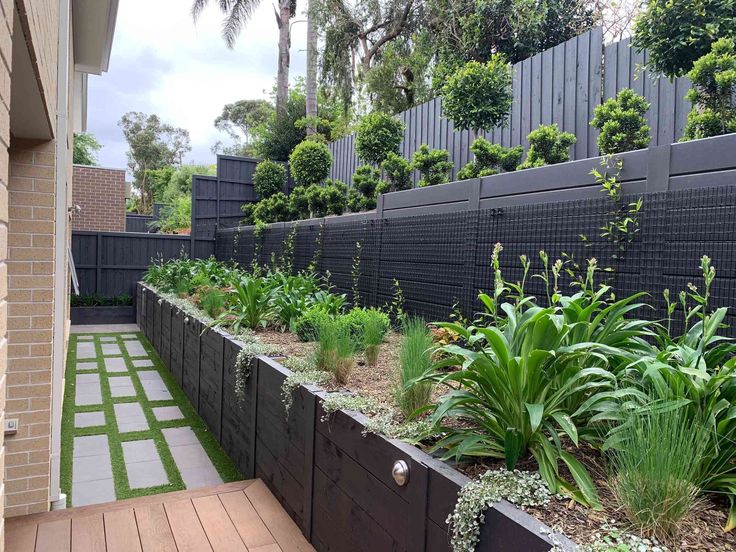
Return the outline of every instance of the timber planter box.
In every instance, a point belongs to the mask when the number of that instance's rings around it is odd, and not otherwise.
[[[126,324],[136,322],[136,311],[134,306],[96,306],[92,307],[70,307],[70,317],[72,325],[113,324]]]
[[[286,413],[283,402],[282,384],[291,372],[272,358],[262,357],[253,358],[243,394],[235,392],[235,360],[243,344],[225,332],[205,329],[201,322],[162,301],[153,291],[139,283],[138,292],[155,311],[169,310],[171,319],[170,371],[180,375],[185,393],[244,477],[262,479],[317,551],[381,552],[385,551],[450,552],[446,519],[453,509],[460,489],[469,479],[448,465],[403,442],[372,434],[363,435],[365,416],[341,410],[327,417],[320,406],[325,393],[314,386],[302,385],[294,391],[292,407]],[[551,530],[524,512],[503,501],[486,510],[478,551],[509,552],[546,552],[555,545],[573,549],[574,543],[557,535],[551,540]],[[400,487],[391,476],[396,461],[404,461],[409,469],[409,482]],[[162,313],[150,312],[151,319],[162,319]]]

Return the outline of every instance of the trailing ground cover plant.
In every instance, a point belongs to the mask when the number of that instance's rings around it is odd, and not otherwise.
[[[593,119],[590,124],[600,131],[597,142],[600,154],[605,155],[615,154],[647,147],[650,141],[650,128],[647,123],[645,116],[651,104],[631,89],[627,88],[620,91],[615,98],[610,98],[600,105],[596,106]]]
[[[418,183],[419,187],[431,186],[448,182],[450,173],[454,167],[453,163],[449,161],[449,151],[442,149],[431,149],[427,144],[422,144],[413,156],[413,167],[420,172],[421,177]]]

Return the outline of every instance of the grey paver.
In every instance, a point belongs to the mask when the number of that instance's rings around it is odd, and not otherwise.
[[[132,386],[132,381],[130,376],[116,376],[114,377],[109,377],[108,380],[110,388]]]
[[[119,345],[116,343],[103,343],[101,347],[103,355],[107,356],[118,355],[122,354]]]
[[[115,376],[108,379],[111,396],[114,398],[136,396],[136,391],[130,376]]]
[[[114,373],[117,372],[127,372],[128,370],[124,358],[118,357],[114,358],[104,358],[105,371]]]
[[[101,342],[117,342],[117,341],[116,337],[112,336],[104,336],[100,337],[100,339]]]
[[[122,446],[125,464],[131,464],[137,462],[145,462],[160,459],[158,453],[154,440],[150,439],[142,439],[144,440],[126,441],[122,442]]]
[[[124,433],[148,430],[149,426],[141,405],[138,403],[120,403],[114,405],[115,416],[119,432]]]
[[[152,370],[148,371],[139,371],[138,375],[147,398],[151,401],[164,400],[171,400],[172,397],[160,375],[157,371]]]
[[[86,436],[74,437],[74,444],[73,457],[76,458],[86,456],[98,456],[106,454],[109,454],[108,439],[107,435],[96,435],[92,436]]]
[[[138,337],[137,335],[133,334],[124,334],[120,336],[123,340],[130,340],[137,339]]]
[[[159,421],[178,420],[184,418],[183,414],[178,406],[164,406],[162,407],[156,407],[152,408],[155,418]]]
[[[75,404],[79,406],[102,404],[102,398],[98,374],[79,374],[76,376],[78,382],[75,389]],[[79,378],[83,378],[81,382],[79,382]]]
[[[178,468],[188,468],[203,467],[211,465],[211,460],[200,443],[196,443],[176,446],[171,446],[170,449]]]
[[[187,489],[196,489],[221,484],[223,481],[213,466],[204,467],[184,468],[178,470]]]
[[[94,412],[76,413],[75,416],[75,428],[82,428],[100,426],[105,425],[105,414],[101,411]]]
[[[97,362],[79,362],[76,366],[76,370],[79,371],[86,371],[97,370],[98,366]]]
[[[113,476],[109,453],[105,455],[78,457],[73,460],[73,483],[79,482],[100,480],[105,479],[111,479]]]
[[[182,427],[180,428],[166,428],[162,431],[176,465],[187,489],[196,488],[222,483],[222,480],[213,465],[207,454],[190,427]]]
[[[154,366],[154,364],[152,360],[148,359],[136,359],[138,360],[133,360],[132,362],[135,367],[150,367]]]
[[[161,429],[167,444],[171,447],[183,445],[194,444],[199,442],[191,427],[187,427],[167,428]]]
[[[145,462],[139,462],[131,464],[126,464],[126,468],[128,476],[129,486],[132,488],[143,488],[168,484],[169,483],[167,474],[160,460]]]
[[[148,354],[143,346],[140,341],[136,340],[132,340],[128,341],[125,341],[125,346],[128,353],[131,357],[147,357]]]
[[[89,342],[77,343],[76,358],[79,359],[90,359],[96,357],[96,352],[95,348],[94,343]]]
[[[74,507],[114,501],[116,498],[113,479],[108,479],[82,482],[72,483],[72,504]]]
[[[93,373],[89,374],[76,374],[76,383],[78,387],[83,384],[95,384],[99,385],[100,378],[99,374]]]
[[[77,337],[78,341],[88,341],[93,340],[93,336],[91,335],[80,335]]]

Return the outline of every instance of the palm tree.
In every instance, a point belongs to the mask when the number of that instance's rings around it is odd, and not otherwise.
[[[289,20],[294,15],[295,0],[278,0],[278,10],[274,7],[277,23],[279,29],[276,110],[277,115],[285,115],[287,108],[290,58],[289,53],[290,43]],[[255,10],[259,7],[261,0],[217,0],[220,9],[225,15],[222,28],[222,36],[228,47],[232,48],[243,26],[248,22]],[[194,0],[191,11],[195,22],[204,8],[208,5],[209,0]]]
[[[318,34],[317,29],[312,12],[312,0],[309,0],[307,11],[307,56],[306,79],[306,115],[309,121],[314,121],[317,116],[318,109],[317,100],[317,50]],[[316,131],[316,124],[310,123],[307,128],[307,134],[314,134]]]

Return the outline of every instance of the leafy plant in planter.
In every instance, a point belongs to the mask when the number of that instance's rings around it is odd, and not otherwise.
[[[712,45],[711,51],[696,61],[688,75],[694,86],[687,92],[686,97],[693,105],[684,132],[683,140],[697,139],[720,135],[736,131],[736,61],[735,38],[723,38]]]
[[[273,309],[271,303],[271,293],[260,278],[247,276],[241,280],[232,282],[231,307],[217,319],[216,326],[229,326],[237,333],[247,329],[264,328],[273,316]]]
[[[253,178],[254,189],[259,199],[263,200],[272,196],[277,193],[282,191],[286,180],[286,168],[280,163],[269,160],[262,160],[256,167]]]
[[[328,147],[323,143],[311,140],[305,140],[297,145],[289,156],[289,164],[291,172],[298,184],[307,186],[322,183],[329,175],[330,168],[332,164],[332,156]]]
[[[414,153],[413,160],[413,166],[420,172],[421,178],[417,186],[422,187],[431,186],[448,182],[450,172],[454,167],[453,163],[448,160],[449,154],[448,150],[438,149],[431,149],[426,144],[422,144],[418,150]]]
[[[359,159],[370,164],[379,165],[392,153],[398,154],[400,144],[403,138],[404,126],[397,118],[382,112],[373,112],[363,117],[358,124],[356,132],[355,147],[356,153]]]
[[[542,125],[528,134],[528,141],[530,145],[527,155],[526,161],[517,167],[520,170],[566,162],[570,160],[570,156],[569,147],[576,143],[576,137],[570,133],[560,131],[556,124],[550,125]]]
[[[482,137],[478,137],[473,142],[470,148],[476,159],[470,162],[461,169],[458,173],[458,179],[462,180],[492,175],[497,173],[501,170],[508,172],[515,171],[520,162],[523,152],[523,146],[517,146],[508,148],[495,144]]]
[[[381,182],[376,189],[378,194],[391,192],[411,189],[413,184],[412,179],[412,167],[408,160],[391,151],[380,165],[387,179]]]
[[[452,121],[456,129],[488,130],[506,124],[512,101],[512,70],[505,57],[495,53],[486,64],[471,60],[450,76],[442,87],[443,111],[446,117]]]
[[[598,143],[599,150],[602,155],[615,154],[647,147],[650,141],[650,129],[644,116],[650,107],[650,103],[632,90],[627,88],[620,91],[615,98],[610,98],[595,108],[594,115],[591,125],[599,130]]]
[[[368,165],[364,165],[357,168],[353,178],[353,185],[348,194],[348,207],[351,212],[359,212],[376,208],[376,190],[380,183],[380,171],[377,169]]]

